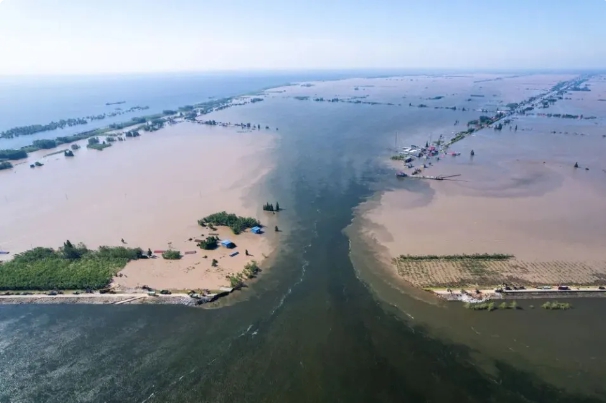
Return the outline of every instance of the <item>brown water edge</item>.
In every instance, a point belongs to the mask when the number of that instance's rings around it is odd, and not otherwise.
[[[345,231],[350,240],[350,257],[358,277],[367,287],[377,300],[386,304],[386,309],[410,322],[412,328],[416,324],[425,326],[433,337],[437,337],[448,342],[470,346],[474,351],[472,363],[498,379],[498,371],[494,364],[496,360],[502,360],[522,370],[534,373],[549,383],[579,393],[598,396],[606,391],[603,381],[606,371],[600,359],[606,352],[606,347],[601,341],[601,332],[606,331],[606,323],[598,319],[606,306],[606,299],[567,299],[574,307],[568,311],[547,311],[540,308],[544,300],[523,300],[517,301],[522,310],[485,312],[465,310],[462,303],[444,301],[427,292],[411,286],[395,274],[391,261],[385,258],[385,248],[367,234],[370,223],[365,222],[363,210],[372,208],[372,201],[359,207],[351,224]]]

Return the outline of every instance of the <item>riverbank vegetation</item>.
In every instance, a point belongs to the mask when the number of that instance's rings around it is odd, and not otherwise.
[[[210,225],[219,226],[226,226],[230,228],[234,234],[238,234],[249,228],[260,226],[259,220],[249,217],[242,217],[235,214],[229,214],[224,211],[212,214],[199,220],[198,219],[198,224],[202,226]]]
[[[6,161],[2,161],[1,163],[0,161],[0,170],[9,169],[13,168],[13,166],[10,162]]]
[[[96,250],[90,250],[82,243],[75,245],[68,240],[62,247],[56,250],[51,248],[38,247],[16,255],[12,260],[0,264],[0,290],[38,290],[101,289],[107,287],[113,278],[129,261],[139,259],[144,252],[139,248],[113,247],[103,246]]]
[[[467,302],[463,305],[466,309],[475,310],[485,310],[489,311],[500,310],[517,310],[522,309],[518,306],[516,301],[513,301],[509,304],[503,302],[497,306],[494,302],[488,301],[490,302],[475,303]]]
[[[572,308],[572,306],[568,303],[551,302],[547,301],[549,302],[545,302],[542,306],[543,309],[550,310],[567,310]]]

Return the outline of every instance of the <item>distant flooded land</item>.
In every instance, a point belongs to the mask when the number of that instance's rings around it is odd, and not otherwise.
[[[361,225],[359,231],[380,254],[384,254],[387,267],[391,266],[400,281],[433,292],[446,299],[479,302],[489,299],[606,296],[606,253],[600,245],[606,237],[606,222],[598,212],[604,208],[606,170],[599,155],[606,147],[602,133],[606,117],[606,110],[595,108],[600,96],[606,92],[606,80],[601,76],[571,77],[560,81],[555,77],[524,76],[492,81],[489,89],[486,81],[476,81],[473,98],[495,97],[489,105],[478,109],[482,115],[467,122],[467,128],[448,135],[428,133],[414,140],[415,145],[403,147],[397,143],[387,165],[398,170],[395,175],[402,183],[403,189],[388,190],[361,208],[360,222],[367,222],[366,229]],[[519,93],[499,96],[499,91],[517,89]],[[424,190],[433,192],[431,200],[424,199]],[[454,127],[459,126],[459,119],[455,118]]]

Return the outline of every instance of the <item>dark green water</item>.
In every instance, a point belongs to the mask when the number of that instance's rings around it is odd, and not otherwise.
[[[354,208],[384,185],[388,172],[375,161],[396,128],[438,128],[452,124],[452,115],[439,112],[420,113],[416,110],[368,106],[300,104],[293,101],[270,100],[260,105],[217,113],[217,120],[260,121],[281,128],[276,153],[277,165],[264,186],[286,208],[280,219],[287,231],[271,269],[255,284],[235,298],[247,300],[217,309],[196,309],[174,306],[0,306],[0,402],[74,402],[78,401],[139,402],[523,402],[588,402],[593,400],[570,394],[543,381],[529,368],[523,371],[497,359],[493,364],[498,372],[489,374],[475,364],[474,348],[449,342],[416,321],[409,320],[373,294],[357,276],[349,256],[350,243],[343,231],[351,222]],[[425,305],[414,312],[449,315],[449,310]]]

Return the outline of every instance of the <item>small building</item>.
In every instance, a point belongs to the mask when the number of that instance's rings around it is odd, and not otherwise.
[[[255,234],[261,234],[263,232],[261,227],[257,226],[251,228],[251,232]]]
[[[224,239],[226,240],[221,241],[221,245],[224,247],[229,248],[227,249],[232,249],[236,247],[235,243],[234,243],[228,239]]]

